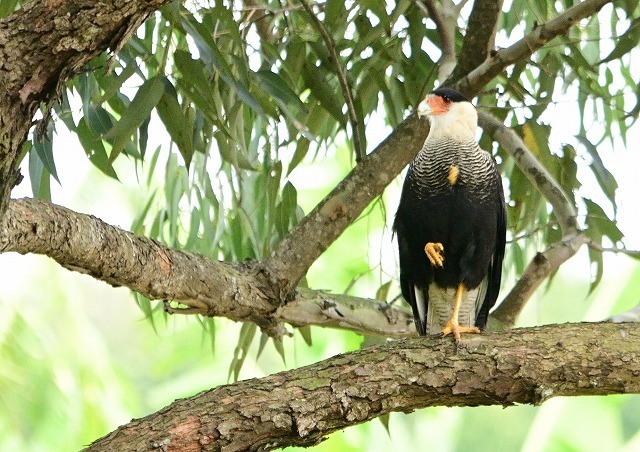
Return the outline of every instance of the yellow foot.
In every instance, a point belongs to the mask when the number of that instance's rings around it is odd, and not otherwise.
[[[460,325],[456,324],[451,321],[449,321],[442,330],[442,335],[445,336],[452,333],[454,335],[456,342],[460,342],[461,336],[460,338],[461,333],[476,333],[476,334],[480,333],[480,329],[476,327],[461,327]]]
[[[436,266],[443,267],[444,258],[443,253],[444,249],[442,243],[434,243],[430,242],[425,245],[424,250],[432,266]]]

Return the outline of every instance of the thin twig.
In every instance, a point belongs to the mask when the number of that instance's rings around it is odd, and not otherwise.
[[[341,67],[336,50],[335,43],[322,23],[315,14],[309,4],[306,0],[300,0],[300,2],[311,18],[318,31],[322,37],[329,52],[331,62],[338,78],[347,106],[348,116],[352,131],[354,148],[356,157],[356,162],[360,162],[364,155],[360,140],[357,115],[354,106],[352,94],[344,72]]]
[[[612,247],[604,247],[598,244],[591,239],[587,244],[590,248],[594,250],[602,253],[609,252],[617,254],[623,254],[635,258],[640,258],[640,250],[629,250],[624,248]]]
[[[457,16],[451,16],[452,20],[447,21],[444,16],[437,9],[433,0],[413,0],[416,5],[425,15],[433,20],[436,25],[436,30],[440,38],[440,45],[442,54],[438,63],[438,79],[441,83],[453,70],[456,64],[455,42],[454,37],[456,29],[456,24],[455,19]]]

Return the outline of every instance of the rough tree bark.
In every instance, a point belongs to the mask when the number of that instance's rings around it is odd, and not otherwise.
[[[640,324],[567,324],[515,330],[511,332],[466,336],[464,347],[456,350],[453,341],[434,338],[403,340],[334,357],[319,363],[259,379],[253,379],[215,388],[187,399],[178,400],[154,414],[131,422],[90,445],[90,451],[142,451],[151,450],[228,451],[261,450],[290,445],[309,446],[321,442],[328,433],[392,412],[407,412],[430,406],[512,405],[518,403],[539,404],[552,397],[640,392]]]

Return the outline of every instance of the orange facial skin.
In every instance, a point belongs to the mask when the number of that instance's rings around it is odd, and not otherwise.
[[[452,102],[450,100],[434,94],[430,94],[425,98],[425,102],[430,108],[429,115],[438,115],[447,113]]]

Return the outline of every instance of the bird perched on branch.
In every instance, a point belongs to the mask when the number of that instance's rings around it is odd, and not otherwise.
[[[418,108],[418,116],[428,115],[430,122],[430,131],[422,149],[411,163],[404,184],[394,224],[399,246],[400,270],[400,282],[403,296],[412,307],[416,328],[420,335],[435,334],[441,331],[444,335],[453,334],[458,343],[461,333],[477,333],[486,326],[489,311],[496,301],[500,289],[501,271],[506,239],[506,217],[503,187],[497,166],[491,155],[480,148],[476,140],[477,114],[474,106],[459,92],[446,88],[439,88],[428,95]]]

